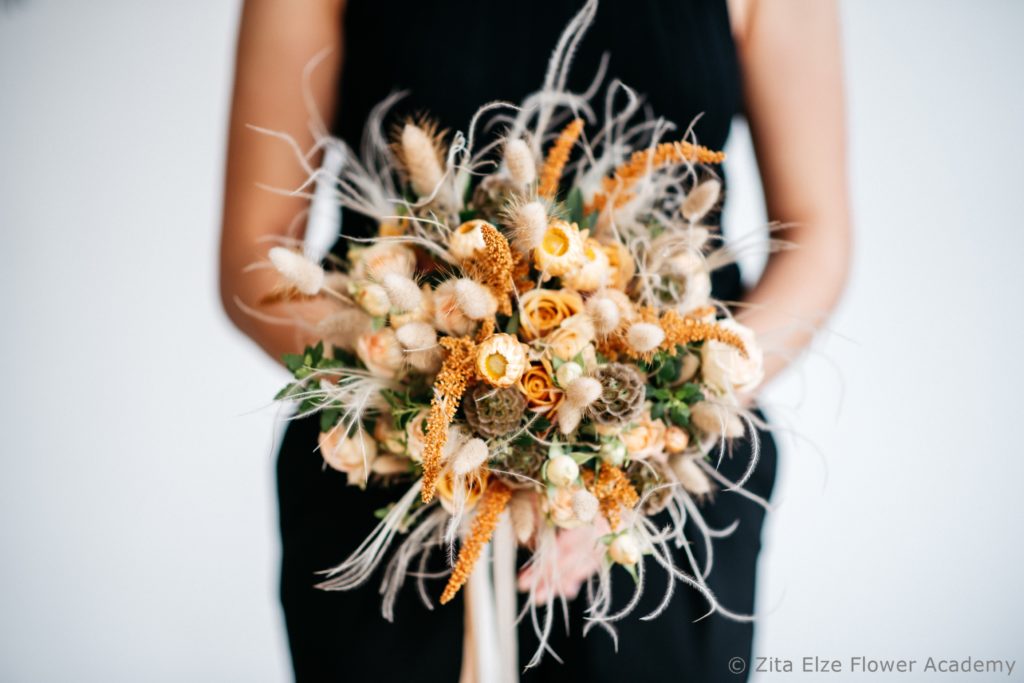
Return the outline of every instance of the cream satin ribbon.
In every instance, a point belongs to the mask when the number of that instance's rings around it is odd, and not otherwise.
[[[500,519],[492,540],[483,550],[465,588],[465,620],[462,669],[459,683],[518,683],[518,647],[516,625],[516,545],[508,512],[504,511]]]

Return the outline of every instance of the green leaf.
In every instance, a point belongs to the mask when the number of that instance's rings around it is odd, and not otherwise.
[[[518,310],[515,310],[509,319],[505,327],[505,334],[516,335],[518,331],[520,322],[519,314]]]
[[[293,373],[295,372],[304,365],[304,356],[300,354],[287,353],[282,355],[282,360],[289,371]]]
[[[657,373],[657,378],[660,382],[667,383],[673,382],[679,375],[681,364],[681,359],[677,357],[666,356],[663,360],[663,364],[659,369]]]
[[[477,211],[473,209],[465,209],[459,212],[459,218],[461,222],[464,222],[475,219],[477,216]]]
[[[320,432],[327,432],[336,425],[340,416],[340,408],[330,408],[323,410],[320,414]]]
[[[574,222],[581,227],[585,217],[583,209],[583,197],[580,188],[574,187],[569,193],[565,202],[569,222]]]

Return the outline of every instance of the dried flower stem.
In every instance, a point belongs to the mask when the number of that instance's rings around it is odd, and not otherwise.
[[[449,351],[435,380],[433,387],[434,393],[428,418],[422,461],[423,470],[422,501],[427,504],[433,499],[439,475],[441,471],[443,449],[447,441],[448,428],[458,408],[462,396],[475,372],[476,346],[473,341],[467,338],[443,337],[438,343]]]
[[[458,559],[440,599],[442,605],[452,600],[467,580],[484,547],[489,541],[497,525],[498,519],[511,498],[512,490],[500,480],[492,478],[479,503],[470,533],[460,549]]]
[[[666,335],[661,348],[673,354],[677,347],[693,342],[713,340],[728,344],[736,348],[743,356],[747,357],[747,349],[739,335],[732,331],[713,323],[703,322],[693,317],[683,315],[675,311],[670,310],[661,315],[659,323]]]
[[[577,118],[568,124],[559,135],[555,142],[549,150],[541,171],[538,192],[539,196],[546,198],[553,198],[557,193],[560,180],[572,149],[579,137],[583,129],[584,123],[583,119]]]
[[[652,307],[642,307],[638,312],[641,320],[658,324],[665,333],[665,338],[657,348],[674,356],[678,347],[690,343],[714,340],[733,346],[746,358],[747,350],[742,338],[734,332],[714,323],[704,322],[691,315],[684,315],[672,310],[664,312],[659,318]],[[623,356],[635,360],[650,362],[654,355],[654,351],[641,353],[632,348],[621,331],[617,331],[596,341],[595,346],[597,351],[610,360],[615,360]],[[698,309],[702,313],[706,312]]]
[[[593,471],[588,469],[583,471],[584,481],[591,493],[598,499],[601,512],[608,522],[612,530],[617,530],[621,523],[621,508],[633,509],[639,502],[639,495],[623,471],[617,467],[603,464],[595,481]]]
[[[498,301],[498,311],[504,315],[511,315],[510,294],[515,287],[513,276],[514,261],[508,241],[493,225],[485,224],[481,229],[485,246],[473,257],[462,264],[463,269],[470,278],[490,288]]]
[[[612,176],[604,179],[602,185],[602,191],[595,194],[591,208],[601,211],[607,204],[609,195],[616,193],[615,207],[621,206],[632,198],[632,194],[626,191],[633,185],[651,171],[669,166],[687,162],[706,164],[719,164],[725,160],[725,153],[685,141],[664,142],[654,147],[634,152],[628,161],[618,167]]]

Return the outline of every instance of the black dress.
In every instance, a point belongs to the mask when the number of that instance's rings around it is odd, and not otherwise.
[[[290,424],[278,458],[278,484],[283,554],[281,593],[296,678],[301,681],[457,681],[461,664],[463,606],[459,600],[428,612],[410,587],[399,597],[394,624],[381,617],[377,578],[353,592],[324,592],[314,588],[315,572],[340,563],[377,524],[372,512],[396,498],[395,490],[347,487],[344,475],[325,467],[316,447],[318,427],[314,419]],[[428,112],[448,128],[464,130],[477,106],[496,99],[518,102],[540,86],[549,56],[563,27],[579,9],[583,0],[524,0],[503,4],[484,0],[349,0],[344,23],[344,63],[334,132],[357,147],[368,110],[395,89],[410,90],[397,113]],[[643,94],[654,112],[683,128],[703,113],[694,130],[700,143],[719,149],[725,144],[732,119],[741,109],[740,75],[725,0],[603,0],[573,65],[569,88],[581,92],[595,75],[603,52],[610,52],[609,74]],[[750,658],[753,627],[714,616],[694,623],[708,608],[697,592],[678,586],[669,610],[652,622],[638,620],[657,605],[665,583],[659,568],[650,570],[644,600],[633,616],[619,623],[619,649],[615,654],[609,637],[597,629],[582,639],[583,600],[572,605],[567,636],[559,618],[551,643],[566,664],[549,657],[522,677],[524,681],[738,681],[727,665],[732,657]],[[708,583],[724,605],[737,612],[752,612],[763,510],[737,495],[721,493],[702,510],[710,524],[723,527],[739,519],[737,532],[716,542],[715,566]],[[762,434],[762,460],[748,488],[767,498],[774,482],[776,453],[770,435]],[[742,295],[738,268],[730,267],[714,273],[714,296],[734,301]],[[746,462],[748,444],[738,442],[720,470],[731,479],[739,476]],[[520,628],[521,655],[525,664],[536,642],[529,625]],[[617,576],[618,602],[627,599],[632,581],[623,572]],[[344,231],[359,230],[359,224],[346,214]],[[440,596],[443,579],[432,588]]]

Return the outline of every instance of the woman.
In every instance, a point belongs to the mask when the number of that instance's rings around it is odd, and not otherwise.
[[[684,126],[702,113],[694,130],[701,144],[721,149],[734,114],[746,114],[754,137],[770,217],[792,225],[783,236],[801,247],[772,256],[757,287],[743,292],[736,267],[715,273],[714,296],[724,301],[743,301],[743,322],[759,332],[773,332],[786,352],[767,361],[767,375],[774,376],[810,339],[810,326],[794,325],[793,320],[820,322],[835,305],[845,278],[849,248],[840,54],[836,6],[826,0],[642,0],[629,3],[605,0],[574,62],[571,88],[580,91],[596,72],[602,52],[610,52],[609,73],[644,95],[655,113]],[[271,325],[243,313],[235,299],[252,306],[276,284],[266,271],[242,274],[244,267],[263,258],[267,236],[283,235],[304,204],[258,189],[257,183],[296,188],[305,178],[288,148],[248,131],[246,123],[287,132],[304,145],[311,144],[299,73],[324,46],[339,46],[313,74],[312,93],[317,107],[341,138],[358,143],[369,108],[395,89],[410,91],[399,113],[428,112],[447,128],[464,128],[477,105],[495,99],[517,102],[539,86],[550,50],[581,0],[526,0],[507,7],[469,0],[424,4],[398,0],[311,0],[301,3],[247,0],[242,15],[230,133],[221,263],[221,293],[231,320],[275,359],[312,341],[298,330]],[[375,521],[371,513],[394,497],[385,489],[353,490],[315,454],[317,425],[304,420],[291,424],[279,458],[279,494],[283,547],[282,596],[297,679],[457,680],[462,662],[462,609],[453,605],[428,613],[410,592],[400,600],[394,625],[381,619],[376,584],[346,594],[316,591],[314,572],[336,564],[365,537]],[[749,660],[753,627],[714,616],[694,624],[707,606],[695,592],[679,590],[669,611],[653,622],[622,621],[617,655],[604,635],[579,636],[582,604],[572,603],[572,634],[557,633],[551,643],[566,664],[549,657],[523,680],[551,680],[568,675],[578,680],[738,680],[727,664],[734,656]],[[762,512],[737,496],[722,495],[705,511],[709,521],[722,527],[738,519],[739,531],[716,544],[716,567],[708,582],[723,604],[738,612],[752,612]],[[750,489],[769,496],[774,478],[775,452],[769,436],[761,435],[767,446]],[[529,657],[532,635],[527,627],[520,632],[523,654]],[[742,454],[723,465],[726,476],[743,462]],[[644,596],[653,609],[660,593],[656,584]],[[315,321],[317,303],[300,310]]]

